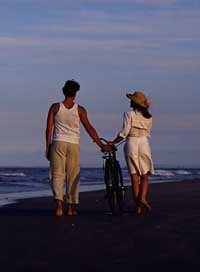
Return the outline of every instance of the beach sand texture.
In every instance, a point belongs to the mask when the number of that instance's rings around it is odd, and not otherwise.
[[[138,216],[133,214],[134,204],[132,200],[130,187],[126,193],[126,201],[125,214],[118,216],[110,215],[103,191],[96,192],[80,193],[79,215],[72,217],[64,216],[58,219],[54,215],[54,204],[51,197],[26,199],[14,204],[0,208],[1,221],[0,226],[0,271],[57,271],[61,270],[74,272],[79,271],[185,271],[193,269],[200,270],[200,180],[169,183],[153,184],[149,185],[149,199],[152,206],[152,212]]]

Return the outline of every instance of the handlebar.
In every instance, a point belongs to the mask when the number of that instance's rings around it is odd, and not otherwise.
[[[116,145],[112,145],[117,149],[117,147],[125,142],[127,140],[124,140],[122,141]],[[106,143],[110,142],[106,140],[107,139],[101,138],[99,139],[103,141]]]
[[[109,152],[113,152],[117,151],[117,147],[115,145],[111,145],[112,147],[112,151]],[[103,138],[101,138],[99,139],[103,141],[107,144],[109,143],[109,141]]]
[[[105,142],[106,143],[110,142],[104,138],[100,138],[100,140]]]

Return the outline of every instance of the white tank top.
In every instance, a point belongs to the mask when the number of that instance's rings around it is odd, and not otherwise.
[[[53,142],[54,141],[62,141],[77,144],[79,144],[80,140],[80,119],[78,111],[78,106],[76,103],[71,109],[67,109],[63,103],[61,101],[60,106],[58,111],[54,117]]]

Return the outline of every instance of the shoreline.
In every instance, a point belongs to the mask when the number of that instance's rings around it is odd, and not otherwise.
[[[54,203],[51,197],[34,198],[21,200],[14,204],[5,206],[0,208],[1,225],[0,240],[1,244],[0,255],[1,271],[54,271],[65,267],[76,272],[84,270],[94,272],[99,271],[123,271],[127,269],[137,271],[147,271],[151,266],[154,271],[185,271],[189,269],[194,269],[200,265],[199,255],[200,233],[200,204],[199,200],[200,192],[200,180],[182,182],[151,184],[149,188],[149,200],[152,207],[152,212],[148,213],[144,211],[142,215],[138,216],[133,213],[134,205],[129,187],[126,193],[126,204],[124,214],[116,217],[111,215],[106,201],[104,197],[104,191],[86,192],[80,194],[80,204],[78,208],[78,216],[65,216],[58,218],[54,215]]]
[[[49,189],[43,190],[28,191],[20,192],[14,192],[4,193],[0,193],[0,208],[5,206],[14,204],[22,200],[33,198],[48,197],[52,197],[52,192],[50,188]],[[86,185],[81,186],[80,189],[80,193],[89,192],[103,191],[105,190],[105,186],[103,182],[102,184],[90,185],[84,186]],[[173,180],[166,180],[168,181],[160,180],[156,180],[158,181],[149,182],[149,185],[155,184],[170,183],[179,182],[177,183],[191,181],[195,182],[194,181],[196,180],[179,180],[181,181]],[[125,184],[126,189],[127,188],[132,186],[131,185],[129,182],[128,184]]]

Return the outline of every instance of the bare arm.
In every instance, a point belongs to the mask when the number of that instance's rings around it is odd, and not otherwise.
[[[109,141],[109,144],[113,144],[114,145],[122,141],[124,138],[118,135],[113,141]]]
[[[125,138],[126,138],[130,130],[131,125],[130,127],[130,125],[128,113],[124,113],[123,124],[123,128],[113,141],[109,141],[109,144],[116,144],[120,142]]]
[[[104,146],[104,145],[101,141],[95,129],[91,124],[88,119],[86,109],[81,106],[79,106],[79,114],[81,122],[86,130],[87,132],[96,144],[101,148],[105,147]]]
[[[51,142],[52,136],[52,131],[54,124],[54,117],[57,112],[59,108],[59,104],[57,103],[56,103],[52,105],[49,110],[47,119],[46,132],[46,156],[48,160],[49,158],[49,150]]]
[[[83,107],[79,106],[78,111],[79,109],[79,114],[81,122],[86,130],[87,132],[93,140],[102,150],[103,151],[111,151],[112,149],[112,147],[111,146],[107,144],[103,144],[98,135],[95,129],[90,123],[88,119],[86,110]]]

